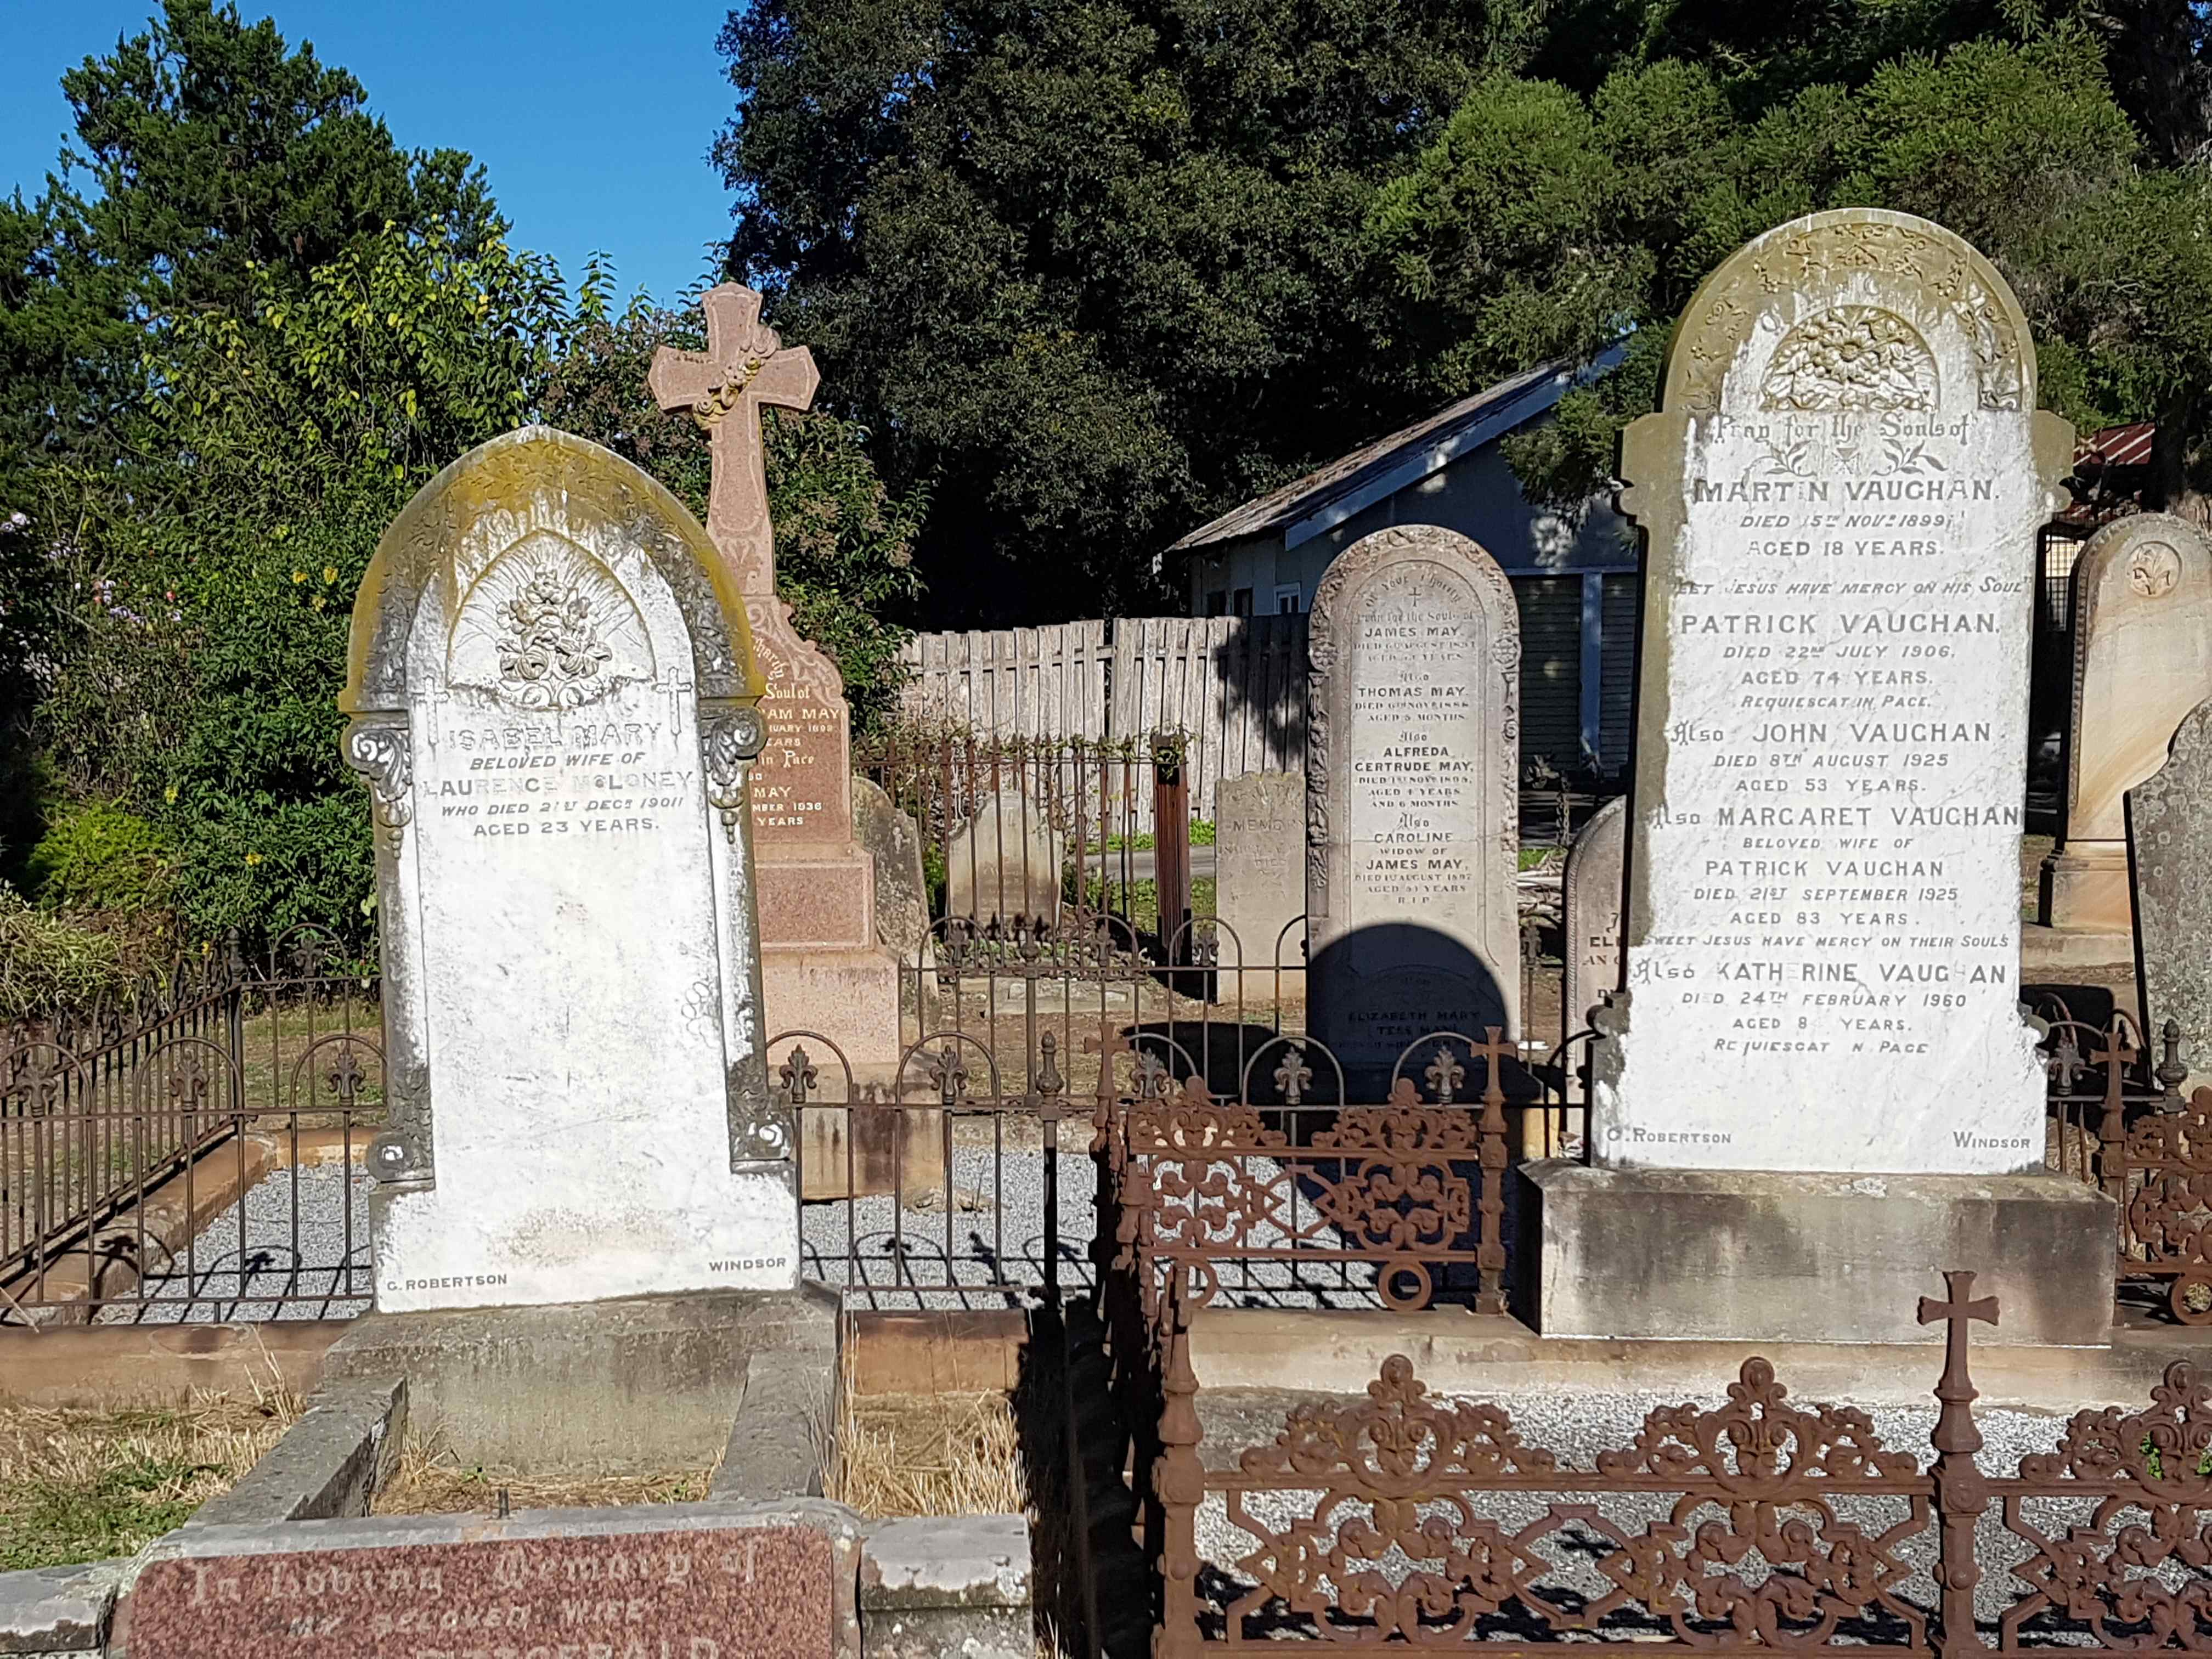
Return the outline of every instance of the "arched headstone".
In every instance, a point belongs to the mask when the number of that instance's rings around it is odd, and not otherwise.
[[[2066,796],[2063,836],[2042,866],[2040,920],[2051,927],[2124,935],[2130,926],[2124,797],[2164,763],[2179,723],[2212,691],[2212,546],[2193,525],[2168,514],[2145,513],[2106,526],[2090,538],[2072,570],[2075,667],[2072,705],[2066,744]]]
[[[1308,1029],[1335,1054],[1355,1088],[1383,1083],[1402,1048],[1429,1032],[1451,1029],[1479,1037],[1491,1025],[1517,1036],[1520,1017],[1517,898],[1520,635],[1516,597],[1495,561],[1474,541],[1441,526],[1410,526],[1381,530],[1352,544],[1330,565],[1317,587],[1310,617],[1307,775]]]
[[[789,1122],[771,1103],[763,1063],[747,774],[764,734],[745,611],[696,520],[647,474],[592,443],[541,426],[496,438],[451,465],[403,508],[381,540],[355,602],[347,690],[345,756],[373,792],[383,958],[391,1128],[371,1150],[377,1302],[385,1310],[558,1302],[698,1288],[782,1288],[796,1283],[797,1242]]]

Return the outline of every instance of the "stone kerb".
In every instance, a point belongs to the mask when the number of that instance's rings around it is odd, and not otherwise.
[[[1624,934],[1626,1001],[1595,1056],[1592,1156],[1611,1166],[1964,1175],[2041,1168],[2044,1077],[2019,1010],[2018,845],[2024,787],[2032,550],[2071,461],[2071,428],[2036,409],[2033,346],[2018,303],[1988,260],[1942,226],[1891,211],[1852,209],[1797,219],[1754,240],[1722,264],[1686,308],[1669,350],[1662,409],[1626,434],[1623,506],[1647,533],[1634,806]],[[1847,1073],[1853,1098],[1883,1104],[1861,1116],[1836,1111],[1836,1079]]]
[[[671,495],[635,466],[575,436],[532,426],[490,441],[448,466],[405,507],[379,544],[355,605],[347,689],[345,756],[370,787],[375,824],[391,1128],[373,1147],[371,1213],[379,1306],[386,1310],[583,1300],[694,1288],[775,1289],[796,1282],[791,1127],[769,1096],[763,1059],[748,770],[764,738],[757,674],[743,601],[700,526]]]
[[[2048,927],[2125,935],[2131,924],[2125,843],[2124,794],[2162,766],[2179,723],[2212,690],[2212,546],[2195,526],[2169,514],[2144,513],[2105,526],[2089,539],[2070,574],[2075,651],[2072,705],[2066,737],[2066,794],[2062,836],[2041,867],[2040,920]]]
[[[1378,531],[1345,550],[1322,576],[1310,618],[1306,823],[1310,1030],[1364,1082],[1384,1079],[1404,1046],[1432,1031],[1520,1030],[1517,900],[1520,635],[1512,587],[1492,556],[1472,540],[1438,526],[1411,526]]]

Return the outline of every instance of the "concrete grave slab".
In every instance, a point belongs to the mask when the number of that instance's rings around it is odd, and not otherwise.
[[[1562,878],[1565,927],[1561,1042],[1590,1029],[1591,1012],[1620,988],[1621,925],[1628,803],[1623,796],[1607,802],[1584,826],[1571,846]]]
[[[2155,1043],[2169,1020],[2179,1028],[2181,1058],[2191,1072],[2185,1087],[2191,1091],[2212,1080],[2212,824],[2205,808],[2212,799],[2212,699],[2207,699],[2181,720],[2163,766],[2130,791],[2125,806],[2133,873],[2138,963],[2145,1030]]]
[[[1241,965],[1248,974],[1304,969],[1304,930],[1295,925],[1305,913],[1305,779],[1296,773],[1257,773],[1221,781],[1216,787],[1215,823],[1216,915],[1229,931],[1218,941],[1218,963],[1224,970]],[[1247,992],[1272,994],[1270,981],[1247,980]],[[1303,987],[1303,973],[1290,980],[1287,989]]]
[[[1011,787],[979,801],[965,823],[951,835],[946,851],[949,916],[969,918],[981,926],[996,919],[1009,924],[1018,917],[1048,924],[1057,921],[1062,895],[1062,872],[1066,859],[1065,838],[1051,823],[1044,805]]]
[[[835,1374],[837,1337],[836,1292],[811,1286],[781,1294],[722,1293],[635,1298],[579,1305],[366,1316],[328,1353],[325,1378],[406,1376],[412,1425],[469,1457],[528,1470],[707,1466],[727,1441],[756,1377],[787,1372],[825,1400]]]
[[[112,1563],[0,1572],[0,1655],[58,1656],[99,1652],[105,1642],[120,1574]]]

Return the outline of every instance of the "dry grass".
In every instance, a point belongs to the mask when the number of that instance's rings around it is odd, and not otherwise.
[[[0,1402],[0,1570],[53,1565],[131,1554],[154,1538],[182,1523],[199,1505],[228,1490],[298,1418],[301,1401],[288,1391],[271,1388],[249,1401],[198,1393],[173,1406],[118,1410],[53,1408]]]
[[[707,1468],[643,1473],[562,1473],[528,1474],[495,1465],[467,1464],[438,1440],[411,1437],[404,1445],[395,1470],[374,1498],[374,1513],[380,1515],[499,1513],[502,1493],[510,1510],[629,1506],[696,1501],[705,1497],[720,1462]]]
[[[834,1449],[824,1474],[825,1494],[874,1519],[1022,1513],[1029,1509],[1018,1435],[1009,1397],[1002,1392],[857,1396],[848,1382],[840,1401]]]

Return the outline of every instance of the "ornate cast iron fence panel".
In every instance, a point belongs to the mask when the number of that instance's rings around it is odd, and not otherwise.
[[[2173,1318],[2186,1324],[2212,1324],[2212,1091],[2198,1090],[2185,1102],[2179,1091],[2190,1070],[2180,1055],[2179,1027],[2169,1020],[2161,1032],[2157,1059],[2132,1018],[2119,1011],[2101,1028],[2075,1019],[2062,999],[2045,997],[2037,1010],[2050,1027],[2043,1045],[2050,1085],[2050,1165],[2108,1192],[2118,1207],[2114,1276],[2124,1300],[2136,1289],[2156,1292]]]
[[[1886,1443],[1868,1413],[1845,1406],[1796,1403],[1765,1358],[1745,1360],[1718,1407],[1689,1403],[1652,1410],[1629,1442],[1575,1463],[1534,1443],[1500,1406],[1432,1398],[1404,1355],[1389,1358],[1364,1395],[1295,1405],[1269,1444],[1206,1448],[1189,1348],[1190,1284],[1179,1274],[1165,1292],[1157,1426],[1147,1437],[1149,1527],[1158,1563],[1157,1659],[1278,1651],[1283,1641],[1468,1648],[1533,1659],[1564,1642],[1653,1644],[1708,1654],[1832,1653],[1869,1647],[1966,1659],[2067,1649],[2212,1650],[2212,1394],[2186,1364],[2172,1366],[2144,1410],[2089,1409],[2074,1416],[2055,1452],[2023,1456],[2014,1474],[1984,1474],[1967,1347],[1970,1324],[1996,1322],[1996,1299],[1972,1297],[1972,1273],[1952,1273],[1947,1297],[1921,1299],[1921,1322],[1948,1327],[1933,1431],[1913,1445]]]

